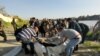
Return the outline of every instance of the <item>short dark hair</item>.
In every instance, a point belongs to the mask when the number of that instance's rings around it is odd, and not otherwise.
[[[35,19],[35,17],[30,18],[33,19]]]
[[[71,18],[67,18],[67,21],[71,21],[73,19]]]
[[[21,27],[23,28],[27,28],[27,24],[25,24]]]
[[[56,30],[62,30],[64,28],[61,26],[56,28],[58,29]]]

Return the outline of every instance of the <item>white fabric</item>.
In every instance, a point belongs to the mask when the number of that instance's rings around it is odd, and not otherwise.
[[[78,35],[80,34],[76,31],[72,29],[66,29],[62,30],[59,34],[59,35],[61,38],[66,37],[69,39],[70,39],[74,38]]]
[[[46,48],[42,45],[40,43],[36,42],[35,44],[34,42],[34,48],[36,52],[37,55],[40,56],[44,56],[43,53],[46,53]]]

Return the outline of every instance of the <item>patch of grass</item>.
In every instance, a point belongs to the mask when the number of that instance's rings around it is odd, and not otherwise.
[[[99,42],[90,41],[86,41],[83,45],[92,49],[96,51],[100,51],[100,46]]]
[[[8,22],[4,22],[4,27],[10,27],[11,25],[12,24]]]
[[[24,24],[28,24],[28,20],[26,20],[19,18],[19,20],[15,23],[17,24],[17,28],[19,28],[23,26]]]
[[[93,32],[88,32],[87,35],[88,37],[92,37],[93,36]]]
[[[90,30],[87,34],[88,35],[92,35],[93,34]]]

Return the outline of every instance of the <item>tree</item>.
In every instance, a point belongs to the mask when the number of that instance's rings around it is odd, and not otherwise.
[[[0,13],[4,15],[5,16],[9,16],[5,10],[5,7],[0,5]]]

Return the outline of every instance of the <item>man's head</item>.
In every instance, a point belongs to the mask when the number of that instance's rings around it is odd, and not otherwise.
[[[35,22],[35,17],[33,17],[29,19],[31,20],[29,21]]]
[[[21,27],[23,28],[27,28],[27,24],[25,24]]]
[[[35,32],[38,32],[39,31],[38,27],[34,26],[36,27],[31,26],[34,31],[35,29]]]
[[[63,30],[63,27],[61,26],[57,28],[58,33],[59,32]]]
[[[68,18],[66,19],[68,22],[72,21],[72,18]]]

